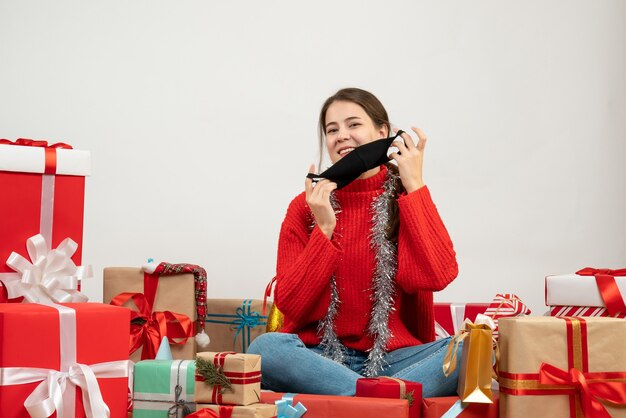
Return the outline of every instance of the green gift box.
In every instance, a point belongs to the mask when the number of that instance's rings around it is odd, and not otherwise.
[[[146,360],[135,364],[134,373],[133,418],[157,418],[180,417],[186,416],[184,412],[194,412],[196,408],[194,401],[195,369],[195,360]]]

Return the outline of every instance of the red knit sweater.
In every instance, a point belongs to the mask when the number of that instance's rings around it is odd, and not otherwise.
[[[317,333],[318,322],[325,317],[330,301],[330,278],[335,275],[341,302],[335,322],[337,336],[345,346],[362,351],[369,350],[374,342],[367,332],[372,307],[371,292],[373,273],[375,269],[375,254],[370,244],[372,222],[371,203],[381,192],[387,169],[383,165],[379,173],[367,179],[355,181],[335,193],[341,209],[331,241],[317,227],[311,228],[313,218],[303,192],[290,203],[281,228],[278,249],[275,303],[284,315],[283,333],[297,333],[306,346],[319,344]],[[390,315],[389,325],[393,336],[387,344],[388,351],[432,340],[434,318],[431,292],[441,290],[457,276],[458,269],[452,243],[426,186],[398,198],[400,221],[398,240],[398,268],[396,278],[395,310]]]

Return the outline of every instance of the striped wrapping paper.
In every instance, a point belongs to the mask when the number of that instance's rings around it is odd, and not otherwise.
[[[613,316],[609,314],[607,308],[603,307],[575,306],[550,306],[550,316],[557,317],[605,317],[626,318],[626,312],[617,313]]]
[[[493,331],[493,337],[498,338],[498,319],[504,317],[513,317],[531,314],[530,309],[523,303],[519,297],[514,294],[497,294],[494,298],[485,312],[485,315],[490,317],[494,320],[496,327]]]

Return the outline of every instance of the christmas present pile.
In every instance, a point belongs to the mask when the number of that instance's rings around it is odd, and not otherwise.
[[[14,418],[51,416],[103,416],[121,417],[126,415],[132,363],[128,361],[129,323],[130,313],[129,309],[87,302],[87,298],[79,292],[80,281],[91,276],[91,267],[77,267],[81,262],[83,221],[84,177],[90,170],[89,152],[73,150],[69,145],[60,143],[49,145],[45,142],[21,139],[16,141],[0,140],[0,188],[3,192],[0,203],[0,279],[2,283],[0,310],[0,410],[2,417]]]

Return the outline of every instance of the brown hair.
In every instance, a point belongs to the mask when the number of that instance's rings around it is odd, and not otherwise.
[[[387,112],[383,105],[378,98],[368,91],[358,88],[344,88],[339,90],[325,101],[320,111],[318,126],[319,132],[319,157],[318,170],[321,170],[322,157],[324,150],[325,136],[326,114],[330,105],[336,101],[346,101],[354,103],[360,106],[372,120],[376,127],[386,126],[388,135],[391,135],[391,126]],[[397,196],[405,191],[400,180],[398,181],[394,195],[389,209],[390,213],[389,222],[387,226],[387,238],[397,243],[397,239],[399,224],[399,209],[397,203]],[[389,163],[385,166],[398,176],[398,168],[393,164]]]

